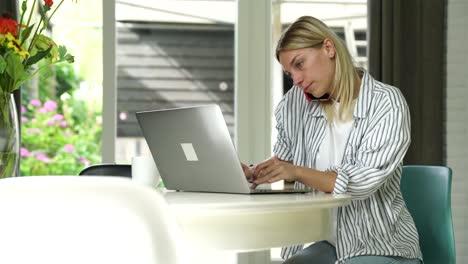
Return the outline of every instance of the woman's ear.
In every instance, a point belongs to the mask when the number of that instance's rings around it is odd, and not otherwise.
[[[336,53],[335,45],[333,41],[329,38],[326,38],[323,43],[324,43],[324,47],[327,55],[330,59],[333,59],[335,57]]]

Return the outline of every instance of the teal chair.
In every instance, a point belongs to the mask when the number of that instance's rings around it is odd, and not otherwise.
[[[453,227],[452,222],[451,199],[451,193],[452,171],[450,168],[441,166],[427,166],[411,165],[409,166],[404,166],[401,181],[401,190],[407,206],[415,222],[419,235],[419,241],[425,264],[455,264],[455,247]]]

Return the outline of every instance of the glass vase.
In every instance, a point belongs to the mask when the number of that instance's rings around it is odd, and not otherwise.
[[[19,137],[18,116],[15,105],[13,94],[0,92],[0,179],[3,178],[19,176]]]

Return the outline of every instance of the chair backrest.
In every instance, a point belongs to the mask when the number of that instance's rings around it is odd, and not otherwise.
[[[152,188],[137,184],[128,179],[117,177],[42,176],[35,177],[19,177],[0,180],[0,249],[0,263],[17,264],[45,263],[52,264],[96,264],[109,263],[126,264],[130,263],[147,264],[157,264],[164,263],[173,264],[186,263],[177,247],[183,247],[181,234],[175,218],[163,196]]]
[[[441,166],[427,166],[411,165],[409,166],[404,166],[401,181],[401,188],[404,199],[409,211],[414,219],[419,235],[420,245],[425,264],[439,263],[450,264],[455,264],[455,246],[452,219],[451,202],[451,193],[452,171],[450,168]]]
[[[79,174],[81,176],[118,176],[131,178],[132,176],[132,172],[131,165],[129,164],[112,164],[108,163],[110,164],[98,164],[92,165],[82,170]]]

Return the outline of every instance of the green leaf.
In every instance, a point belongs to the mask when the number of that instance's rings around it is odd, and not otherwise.
[[[70,55],[72,54],[68,54],[65,56],[65,60],[69,63],[74,63],[74,56]]]
[[[23,42],[27,39],[28,39],[33,29],[34,25],[34,24],[28,27],[21,33],[21,37]]]
[[[73,63],[74,61],[74,56],[68,53],[67,54],[67,50],[65,46],[59,46],[58,48],[58,52],[59,56],[58,61],[59,62],[67,61],[69,63]]]
[[[71,63],[75,62],[74,61],[74,56],[68,53],[66,52],[68,52],[65,46],[59,46],[58,49],[59,57],[58,62],[68,61],[66,62]]]
[[[43,80],[49,79],[50,77],[54,76],[54,72],[50,66],[46,67],[45,67],[40,70],[40,79]]]
[[[31,75],[26,71],[24,71],[19,77],[15,84],[16,87],[18,87],[23,84],[23,83],[29,79],[30,79]]]
[[[59,60],[61,61],[65,60],[65,57],[67,53],[67,48],[64,46],[59,46],[58,48],[59,56]]]
[[[2,55],[1,57],[0,55],[0,74],[4,73],[5,70],[7,65],[5,60]]]
[[[0,77],[0,94],[6,92],[7,92],[7,86],[9,79],[9,78],[7,74],[2,74]]]
[[[49,55],[52,48],[53,47],[50,47],[46,50],[37,52],[34,56],[31,57],[26,61],[24,66],[27,67],[34,64],[38,62],[44,58],[48,55]]]
[[[6,69],[7,74],[8,74],[13,81],[13,83],[12,81],[13,87],[6,87],[7,92],[11,93],[12,92],[18,88],[18,82],[22,79],[25,74],[27,75],[27,73],[24,69],[24,67],[19,56],[18,56],[14,54],[10,54],[6,59],[7,66]]]
[[[6,57],[6,61],[7,65],[6,71],[10,77],[14,77],[17,72],[18,72],[17,69],[20,68],[21,64],[20,58],[14,54],[10,54]]]

